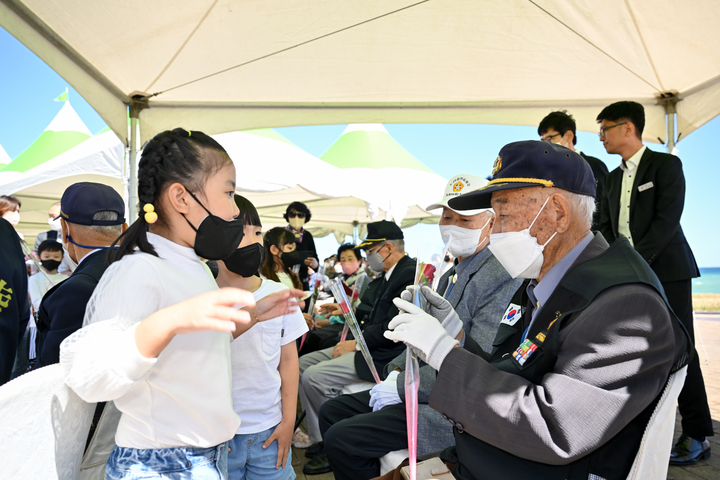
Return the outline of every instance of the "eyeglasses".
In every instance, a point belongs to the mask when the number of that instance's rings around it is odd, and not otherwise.
[[[306,217],[306,214],[302,212],[296,212],[292,211],[287,214],[289,218],[296,218],[294,217],[301,218],[301,219]]]
[[[607,131],[618,126],[624,125],[628,123],[629,122],[622,122],[617,124],[609,126],[602,126],[600,127],[599,136],[601,138],[605,136]]]
[[[549,135],[545,135],[541,137],[541,141],[551,142],[552,144],[552,139],[557,136],[558,136],[562,135],[559,133],[555,133],[557,134]]]

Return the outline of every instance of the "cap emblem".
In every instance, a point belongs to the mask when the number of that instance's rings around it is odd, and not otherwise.
[[[498,156],[494,163],[492,173],[493,176],[497,174],[497,172],[501,169],[502,163],[501,157],[499,156]]]
[[[457,181],[453,186],[453,192],[461,192],[465,185],[460,181]]]

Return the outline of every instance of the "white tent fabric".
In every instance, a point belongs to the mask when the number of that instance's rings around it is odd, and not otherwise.
[[[213,133],[276,126],[345,123],[485,123],[535,125],[551,109],[569,109],[577,119],[580,130],[596,131],[595,117],[602,107],[618,99],[634,99],[647,107],[646,141],[667,142],[666,115],[677,101],[678,135],[682,138],[720,113],[720,48],[720,10],[714,0],[609,0],[600,4],[591,0],[372,0],[339,3],[332,0],[268,0],[248,3],[238,0],[158,1],[0,0],[0,25],[32,50],[83,95],[121,139],[127,137],[126,108],[135,94],[150,107],[139,114],[142,139],[178,125]],[[659,97],[672,98],[666,110]]]

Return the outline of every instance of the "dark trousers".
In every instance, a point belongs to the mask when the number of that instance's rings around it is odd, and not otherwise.
[[[350,395],[341,395],[324,403],[319,411],[319,425],[324,443],[324,448],[333,471],[336,480],[361,480],[374,478],[380,475],[380,458],[390,452],[408,448],[407,441],[405,404],[387,406],[374,413],[369,405],[370,392],[366,391]]]
[[[694,438],[700,438],[714,435],[711,416],[709,409],[706,391],[697,353],[695,350],[693,358],[688,366],[686,381],[678,399],[679,411],[682,418],[681,422],[683,433]],[[691,280],[681,280],[683,281],[666,282],[662,284],[669,303],[674,312],[686,328],[694,343],[694,337]]]

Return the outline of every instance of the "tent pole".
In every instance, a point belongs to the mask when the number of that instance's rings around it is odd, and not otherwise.
[[[359,223],[357,221],[353,221],[353,244],[358,245],[359,241],[359,231],[358,227]]]
[[[668,153],[672,154],[675,146],[675,122],[676,112],[666,113],[667,123],[667,134],[668,138],[667,145],[667,149]]]
[[[667,141],[666,145],[668,153],[672,154],[675,147],[676,142],[675,123],[677,110],[676,109],[676,105],[679,100],[677,91],[670,91],[660,94],[658,97],[658,104],[664,107],[666,115],[667,137]]]
[[[129,165],[128,202],[129,224],[133,223],[137,218],[138,214],[137,208],[138,204],[137,191],[137,165],[136,156],[139,149],[138,126],[139,114],[144,108],[148,108],[148,100],[146,96],[142,95],[136,95],[131,98],[129,105],[130,125],[130,146]]]
[[[128,170],[129,171],[128,192],[128,223],[133,223],[137,217],[137,175],[136,160],[137,150],[136,146],[137,142],[137,116],[133,117],[131,114],[130,121],[130,150]]]

